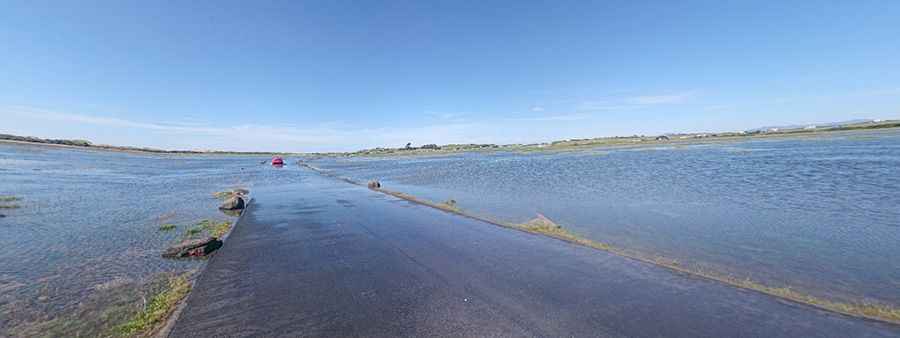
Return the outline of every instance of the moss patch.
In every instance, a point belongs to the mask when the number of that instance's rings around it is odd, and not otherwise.
[[[222,191],[213,193],[213,197],[217,198],[218,199],[224,200],[234,195],[233,191],[229,190],[227,191]]]
[[[186,230],[184,234],[184,237],[192,237],[199,234],[203,232],[203,229],[199,227],[194,227]]]
[[[169,278],[167,285],[164,289],[152,297],[149,303],[138,313],[126,322],[120,325],[116,328],[116,332],[123,336],[139,336],[146,335],[163,323],[166,318],[173,312],[179,302],[188,294],[191,289],[191,284],[186,274],[174,276]]]
[[[0,202],[13,202],[21,200],[21,198],[16,196],[6,196],[0,195]]]
[[[12,317],[4,332],[13,337],[148,337],[158,330],[171,312],[167,310],[163,317],[154,321],[146,314],[158,297],[163,298],[174,298],[170,295],[180,295],[180,300],[186,292],[183,287],[190,288],[190,283],[180,284],[188,281],[193,271],[179,275],[174,273],[159,273],[144,281],[122,278],[115,279],[96,285],[91,293],[74,308],[57,315],[46,313],[41,309],[40,300],[21,300],[8,304],[14,309],[22,309],[17,313],[21,318]],[[155,326],[137,325],[139,316],[143,316],[143,323],[155,322]],[[159,297],[167,292],[169,297]],[[181,279],[175,282],[173,287],[173,279]]]
[[[225,235],[229,232],[232,226],[232,223],[228,221],[217,221],[206,219],[198,223],[198,226],[207,232],[210,236],[221,239]]]
[[[164,224],[159,227],[160,232],[161,231],[170,231],[176,229],[177,225],[173,224]]]
[[[438,207],[443,210],[452,211],[457,213],[461,213],[461,209],[457,206],[457,202],[455,200],[451,199],[444,202],[438,204]]]
[[[190,238],[203,234],[220,239],[226,235],[232,229],[232,222],[228,221],[215,220],[207,219],[203,219],[194,224],[194,226],[186,230],[183,237]]]

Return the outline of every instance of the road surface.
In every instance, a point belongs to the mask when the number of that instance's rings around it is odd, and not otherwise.
[[[611,254],[547,238],[498,227],[435,210],[312,173],[300,173],[307,176],[301,184],[254,192],[254,201],[221,250],[209,262],[169,336],[173,337],[314,336],[344,337],[451,336],[618,337],[899,337],[900,327],[839,315],[678,273]]]

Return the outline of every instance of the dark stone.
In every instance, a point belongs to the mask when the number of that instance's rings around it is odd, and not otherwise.
[[[162,253],[162,257],[167,258],[201,257],[209,255],[223,245],[222,241],[214,237],[209,237],[201,239],[189,240],[184,241],[169,248]]]
[[[368,188],[372,189],[376,189],[381,188],[381,186],[380,182],[376,180],[373,180],[368,182]]]
[[[245,204],[243,198],[239,195],[233,195],[224,201],[219,208],[221,210],[240,210],[244,209]]]
[[[4,214],[0,214],[0,218],[5,218],[6,216]]]

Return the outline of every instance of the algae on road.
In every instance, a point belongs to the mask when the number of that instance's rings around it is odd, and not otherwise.
[[[18,204],[12,202],[17,202],[22,200],[21,197],[14,196],[8,195],[2,195],[4,196],[0,196],[0,209],[18,209],[22,207]]]
[[[119,335],[128,337],[139,336],[147,336],[154,330],[158,329],[173,312],[178,304],[190,292],[192,285],[189,279],[189,273],[184,273],[186,274],[170,276],[164,289],[152,297],[151,301],[138,313],[125,323],[117,327],[116,330]]]

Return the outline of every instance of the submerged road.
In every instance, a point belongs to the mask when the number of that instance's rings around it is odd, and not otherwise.
[[[599,251],[490,225],[414,204],[359,187],[308,173],[304,183],[266,191],[254,191],[254,201],[223,247],[209,262],[169,336],[173,337],[306,336],[351,337],[442,336],[643,337],[900,337],[900,327],[842,316],[682,274]]]

